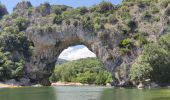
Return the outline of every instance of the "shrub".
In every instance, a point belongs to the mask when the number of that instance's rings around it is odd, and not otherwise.
[[[169,39],[170,35],[168,34],[166,35],[161,37],[158,43],[152,43],[145,45],[142,53],[138,58],[136,62],[132,67],[130,73],[131,79],[140,82],[138,81],[143,81],[149,78],[150,79],[158,84],[163,85],[169,84],[170,83],[169,78],[170,80],[170,66],[169,68],[170,60],[170,43]]]
[[[170,16],[170,7],[168,7],[165,12],[166,15],[169,16]]]
[[[163,8],[165,8],[169,5],[167,4],[170,4],[170,1],[168,0],[161,0],[160,6]]]
[[[44,2],[46,3],[40,5],[39,8],[39,10],[43,17],[44,16],[48,14],[50,14],[50,11],[51,7],[49,3],[48,2]]]
[[[153,15],[154,14],[159,13],[159,9],[155,6],[157,5],[155,5],[151,7],[151,11]]]
[[[124,20],[128,20],[132,19],[132,16],[128,13],[130,12],[124,12],[120,14],[123,21]]]
[[[76,9],[79,13],[81,15],[83,15],[87,13],[88,12],[90,11],[85,7],[80,7]]]
[[[99,9],[98,9],[100,13],[105,13],[109,11],[113,10],[114,7],[112,3],[110,2],[101,2],[99,5]]]
[[[130,70],[130,79],[133,80],[137,81],[138,82],[143,82],[147,79],[150,79],[151,75],[150,74],[153,70],[150,64],[148,63],[134,63],[131,69]]]
[[[23,75],[23,71],[24,63],[22,59],[18,59],[14,61],[15,60],[11,60],[9,56],[10,56],[10,52],[3,52],[1,49],[0,51],[0,79],[1,81],[5,81],[6,79],[17,78],[21,77]]]
[[[127,38],[125,39],[123,39],[120,44],[121,47],[131,47],[133,43],[132,40],[133,39]]]
[[[100,24],[101,22],[101,18],[100,17],[96,17],[93,19],[93,23],[96,24]]]
[[[131,51],[131,49],[127,48],[120,48],[120,53],[124,55],[125,54],[129,54]]]
[[[94,24],[94,27],[95,31],[98,31],[102,29],[106,29],[105,28],[103,24]]]
[[[76,28],[78,25],[78,21],[76,19],[73,23],[73,24]]]
[[[102,63],[101,63],[95,58],[88,58],[84,59],[81,59],[65,63],[60,65],[56,65],[55,70],[53,74],[50,79],[53,82],[59,81],[70,82],[78,82],[86,84],[91,84],[104,85],[112,82],[112,78],[110,73],[106,71],[107,70],[103,68]]]
[[[118,19],[117,20],[116,15],[112,14],[111,13],[108,17],[108,22],[112,24],[113,24],[117,23]]]
[[[64,11],[61,15],[63,19],[64,19],[77,18],[75,17],[80,14],[79,13],[78,11],[74,9],[69,9],[71,10]]]
[[[60,7],[56,6],[52,6],[52,12],[56,14],[57,15],[61,15],[62,13],[62,11]]]
[[[98,5],[94,6],[89,10],[92,12],[96,11],[95,12],[103,13],[107,13],[109,11],[113,10],[114,8],[113,4],[110,2],[106,2],[104,1],[102,2]]]
[[[148,12],[146,11],[143,15],[143,19],[147,21],[150,21],[152,19],[152,15]]]
[[[29,7],[27,11],[28,11],[28,14],[31,14],[32,13],[34,8],[33,7]]]
[[[70,25],[70,20],[68,19],[65,20],[66,25]]]
[[[53,24],[61,25],[63,20],[61,16],[60,15],[56,15],[53,20]]]
[[[19,18],[16,18],[14,23],[16,24],[14,25],[17,25],[19,29],[19,31],[27,30],[25,29],[27,28],[29,24],[29,20],[21,17],[17,17]]]
[[[134,31],[137,27],[137,22],[133,20],[126,20],[127,26],[132,30],[130,31]]]

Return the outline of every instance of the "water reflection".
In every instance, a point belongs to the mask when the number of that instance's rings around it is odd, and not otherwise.
[[[0,100],[57,100],[57,97],[54,89],[50,87],[36,88],[32,87],[28,87],[26,88],[21,88],[5,89],[0,89]]]
[[[143,89],[145,90],[131,89],[122,89],[118,88],[120,89],[105,89],[102,94],[100,98],[100,100],[170,100],[170,90],[166,89],[150,89],[152,90],[146,89],[147,90]]]
[[[170,90],[168,89],[154,89],[148,90],[126,89],[115,88],[109,87],[111,88],[106,87],[102,87],[78,86],[75,87],[71,86],[60,86],[56,87],[42,87],[38,88],[32,87],[16,88],[10,89],[0,89],[0,100],[170,100]]]
[[[105,90],[104,90],[102,95],[101,96],[101,100],[146,100],[147,99],[145,95],[143,94],[143,90],[128,89],[107,89]]]

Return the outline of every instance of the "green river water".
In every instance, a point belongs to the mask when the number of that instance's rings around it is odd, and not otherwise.
[[[170,100],[170,89],[145,89],[141,90],[135,89],[124,89],[108,87],[101,87],[83,86],[75,86],[77,87],[71,86],[59,86],[57,87],[30,87],[14,88],[0,89],[0,100]]]

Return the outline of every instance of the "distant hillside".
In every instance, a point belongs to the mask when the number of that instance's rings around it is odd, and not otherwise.
[[[68,60],[59,58],[56,63],[56,64],[60,64],[58,65],[63,64],[69,62]]]

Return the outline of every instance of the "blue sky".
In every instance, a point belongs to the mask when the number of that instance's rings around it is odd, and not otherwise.
[[[100,3],[102,0],[26,0],[31,2],[33,6],[37,6],[41,4],[42,3],[46,2],[47,1],[51,4],[62,4],[74,7],[85,6],[87,6],[88,7],[93,5],[96,4]],[[22,1],[24,0],[0,0],[2,4],[4,4],[7,8],[9,12],[12,12],[13,9],[18,2]],[[114,4],[118,4],[121,3],[121,0],[107,0],[110,1]]]

